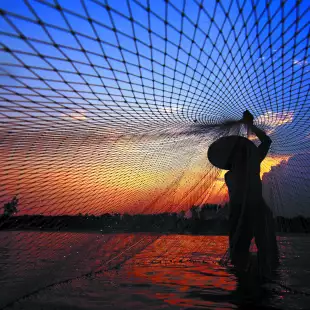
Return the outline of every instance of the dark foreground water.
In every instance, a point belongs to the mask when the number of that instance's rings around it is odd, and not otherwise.
[[[103,235],[90,233],[6,232],[0,232],[0,309],[175,309],[310,309],[310,238],[306,235],[290,235],[278,237],[281,256],[281,264],[278,277],[273,282],[260,287],[251,277],[237,281],[233,273],[218,263],[227,249],[227,236],[192,236],[176,235],[162,236],[146,234],[117,234]]]

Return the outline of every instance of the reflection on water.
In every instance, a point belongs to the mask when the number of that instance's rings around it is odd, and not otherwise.
[[[291,236],[279,237],[281,256],[281,265],[278,278],[274,282],[260,286],[253,277],[237,278],[229,269],[218,264],[227,249],[227,236],[192,236],[176,235],[162,236],[151,234],[117,234],[103,235],[80,233],[16,232],[0,232],[0,308],[9,304],[8,309],[191,309],[195,308],[216,309],[269,309],[307,309],[310,298],[304,295],[296,295],[286,291],[284,287],[309,293],[308,280],[310,269],[308,261],[310,237],[305,236]],[[29,296],[15,303],[11,303],[28,294]]]

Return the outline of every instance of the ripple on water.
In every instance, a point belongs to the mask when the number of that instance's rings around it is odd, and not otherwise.
[[[0,267],[1,271],[0,280],[1,288],[0,307],[36,290],[57,282],[74,279],[63,284],[55,285],[13,305],[11,309],[167,309],[192,309],[196,308],[217,309],[236,309],[242,307],[273,309],[306,309],[310,301],[309,295],[293,294],[292,290],[309,292],[308,277],[310,270],[308,260],[310,252],[310,237],[283,236],[279,237],[279,246],[281,253],[281,264],[278,277],[275,282],[261,286],[251,277],[237,281],[235,275],[219,263],[227,249],[227,236],[202,236],[176,235],[160,236],[145,234],[115,234],[103,235],[80,233],[14,232],[1,232],[0,240]],[[89,277],[80,276],[93,271],[99,272]],[[292,291],[287,292],[286,285]]]

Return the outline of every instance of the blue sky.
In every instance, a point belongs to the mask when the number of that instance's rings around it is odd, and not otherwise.
[[[64,128],[73,134],[77,132],[85,134],[103,132],[107,134],[114,128],[119,132],[157,133],[166,128],[173,130],[191,126],[194,119],[206,124],[240,118],[244,109],[250,109],[257,121],[271,136],[273,140],[271,153],[277,155],[309,152],[310,147],[309,110],[309,26],[310,14],[308,1],[286,1],[282,7],[280,1],[251,1],[185,1],[133,0],[101,1],[97,0],[77,1],[64,0],[58,1],[13,0],[1,2],[0,27],[0,131],[39,130],[60,131]]]
[[[2,73],[0,80],[3,87],[2,98],[21,102],[28,110],[34,104],[30,100],[38,103],[37,108],[49,114],[52,118],[64,114],[80,113],[90,121],[100,121],[103,116],[121,121],[127,117],[137,121],[147,118],[161,122],[170,121],[191,122],[194,118],[207,123],[214,119],[221,120],[233,117],[238,118],[246,107],[257,117],[273,111],[267,123],[272,127],[281,113],[293,112],[294,116],[290,126],[297,122],[301,137],[309,135],[309,127],[301,120],[309,103],[308,95],[309,89],[309,4],[303,0],[297,7],[295,1],[287,1],[281,8],[281,1],[271,1],[269,8],[264,1],[223,1],[219,4],[215,1],[80,1],[44,1],[29,1],[29,5],[20,0],[1,2],[1,7],[6,14],[0,17],[1,32],[0,37],[2,48],[10,48],[13,52],[1,51],[0,57]],[[13,86],[20,86],[18,92]]]

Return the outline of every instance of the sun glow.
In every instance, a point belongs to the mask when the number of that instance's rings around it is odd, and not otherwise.
[[[5,202],[17,193],[21,199],[22,205],[20,214],[45,213],[53,209],[53,214],[69,214],[86,213],[99,215],[105,212],[136,213],[178,212],[182,210],[188,210],[193,204],[214,203],[223,203],[228,200],[227,188],[224,179],[226,171],[214,168],[207,159],[208,144],[192,139],[178,142],[173,148],[162,139],[137,139],[137,141],[127,138],[119,138],[109,141],[99,140],[99,144],[89,145],[85,148],[82,143],[67,149],[65,144],[48,152],[43,149],[41,153],[26,159],[26,151],[21,150],[12,157],[10,152],[2,153],[4,159],[7,173],[0,175],[1,183],[6,185],[4,198]],[[289,159],[290,155],[280,156],[272,155],[265,158],[261,165],[261,177],[270,171],[272,167]],[[46,143],[51,144],[50,140],[45,139]],[[188,142],[193,143],[188,148]]]

